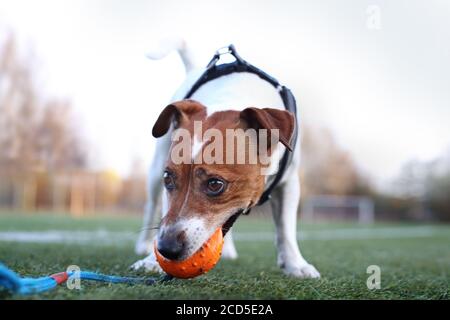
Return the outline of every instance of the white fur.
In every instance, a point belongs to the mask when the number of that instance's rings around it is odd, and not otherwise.
[[[278,253],[277,262],[286,274],[301,278],[319,278],[320,275],[313,265],[309,264],[302,256],[298,247],[297,238],[297,209],[300,198],[300,183],[295,171],[291,174],[287,173],[288,178],[283,187],[278,195],[280,201],[281,207],[276,208],[273,212],[276,228],[276,242]]]
[[[271,175],[275,174],[278,170],[279,166],[279,162],[283,154],[283,152],[287,149],[280,143],[279,142],[277,146],[270,157],[270,162],[269,166],[265,171],[266,177],[266,181],[267,183],[267,178]]]
[[[284,204],[273,212],[277,235],[278,263],[286,274],[301,278],[316,278],[320,276],[316,269],[303,258],[298,247],[296,236],[296,228],[297,208],[300,197],[300,188],[297,174],[300,162],[300,154],[298,145],[293,160],[278,188],[277,196],[274,202]],[[277,89],[254,74],[246,73],[235,73],[210,81],[199,88],[191,98],[198,101],[207,106],[208,115],[218,111],[227,110],[242,110],[248,107],[266,107],[284,109],[283,103]],[[156,200],[155,196],[160,194],[161,185],[161,177],[164,167],[164,163],[161,159],[166,158],[170,144],[169,133],[159,141],[149,175],[149,198],[144,217],[144,228],[136,246],[136,252],[140,254],[145,252],[149,253],[151,238],[146,227],[155,218]],[[156,58],[165,56],[171,50],[178,50],[186,66],[187,76],[185,81],[173,96],[172,101],[182,100],[186,94],[205,69],[193,68],[194,63],[190,59],[189,50],[184,42],[175,41],[160,50],[160,54],[153,54],[152,57]],[[180,222],[189,233],[192,250],[198,249],[207,238],[209,231],[205,230],[196,233],[195,229],[202,226],[201,222],[193,219]],[[149,271],[156,271],[160,270],[151,252],[148,257],[134,264],[132,268],[137,269],[143,268]],[[234,259],[238,256],[232,240],[231,229],[225,238],[223,257]],[[199,147],[193,148],[193,154],[197,154],[202,143]],[[283,148],[278,148],[280,153]]]
[[[155,152],[153,160],[148,172],[147,189],[148,197],[144,212],[143,223],[143,227],[141,231],[137,243],[136,241],[135,252],[138,254],[148,254],[153,251],[153,238],[156,232],[154,228],[157,227],[157,222],[158,218],[161,218],[161,212],[167,212],[166,210],[161,211],[158,207],[162,189],[162,175],[169,150],[170,144],[170,135],[166,135],[157,140],[156,147],[157,152]]]
[[[267,82],[258,77],[257,75],[249,73],[234,73],[229,75],[220,77],[203,85],[195,92],[191,98],[207,106],[207,112],[208,116],[215,112],[227,110],[242,110],[248,107],[263,107],[279,109],[284,109],[284,105],[277,89]],[[183,99],[183,98],[204,70],[202,69],[196,69],[189,73],[185,81],[171,100],[176,101]]]
[[[167,38],[161,40],[158,45],[154,47],[149,49],[147,53],[147,57],[153,60],[157,60],[161,59],[165,57],[170,53],[176,49],[182,60],[186,70],[186,72],[192,71],[195,67],[193,56],[191,52],[187,46],[185,40],[179,37],[171,37]]]
[[[144,270],[147,272],[154,272],[163,273],[163,271],[160,266],[156,259],[156,256],[152,253],[153,254],[149,254],[146,258],[139,260],[132,265],[130,269],[137,270]]]
[[[231,230],[229,230],[229,232],[225,235],[223,248],[222,249],[222,258],[233,260],[237,259],[238,255],[234,243]]]

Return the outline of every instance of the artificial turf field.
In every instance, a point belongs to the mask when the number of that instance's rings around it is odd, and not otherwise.
[[[243,217],[235,225],[235,235],[239,258],[234,261],[222,260],[209,274],[190,280],[175,280],[154,286],[95,283],[82,281],[82,290],[69,290],[63,284],[51,292],[25,297],[11,296],[4,291],[0,291],[0,299],[449,299],[450,275],[450,225],[384,224],[365,226],[349,223],[320,223],[301,225],[298,229],[305,238],[300,238],[300,247],[305,258],[323,274],[321,280],[302,280],[284,276],[276,264],[276,255],[273,238],[273,226],[269,218]],[[126,269],[139,258],[133,251],[134,241],[141,227],[141,217],[102,216],[74,219],[64,215],[36,214],[25,214],[0,212],[0,261],[23,276],[40,276],[63,271],[70,265],[78,265],[83,270],[90,270],[119,275],[142,275],[142,272],[133,272]],[[381,269],[381,290],[368,290],[366,283],[368,276],[366,270],[369,265],[378,265]]]

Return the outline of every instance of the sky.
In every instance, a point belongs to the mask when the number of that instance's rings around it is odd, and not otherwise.
[[[218,47],[233,43],[244,58],[274,76],[293,91],[297,98],[301,117],[306,124],[330,128],[339,145],[353,156],[359,168],[380,186],[390,183],[405,162],[414,159],[427,162],[450,150],[450,2],[444,0],[418,1],[345,0],[341,1],[325,0],[319,1],[229,0],[225,2],[205,1],[191,1],[49,0],[32,1],[20,0],[2,0],[0,4],[0,26],[12,29],[24,43],[31,43],[41,64],[41,85],[51,95],[71,98],[82,130],[91,145],[90,159],[94,167],[114,169],[123,175],[129,173],[134,159],[141,159],[148,166],[154,152],[155,140],[151,135],[152,124],[184,78],[184,70],[180,60],[175,53],[160,61],[147,60],[145,54],[159,39],[174,35],[184,37],[192,48],[200,65],[205,65]]]

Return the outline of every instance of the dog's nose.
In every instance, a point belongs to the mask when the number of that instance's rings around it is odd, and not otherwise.
[[[184,248],[184,244],[183,237],[174,233],[170,233],[162,237],[158,240],[157,248],[160,254],[166,258],[170,260],[176,260],[181,257]]]

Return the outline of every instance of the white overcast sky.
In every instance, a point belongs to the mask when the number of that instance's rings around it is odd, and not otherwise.
[[[231,0],[224,1],[64,0],[0,0],[0,27],[7,26],[16,32],[24,42],[31,42],[42,64],[42,80],[51,95],[71,97],[84,131],[95,150],[91,156],[94,166],[111,168],[126,175],[134,157],[141,157],[148,165],[154,150],[155,139],[151,137],[151,128],[158,114],[182,80],[184,69],[175,53],[160,62],[145,59],[145,50],[159,39],[169,35],[184,36],[196,52],[200,64],[206,64],[217,48],[233,42],[244,58],[265,70],[294,90],[302,117],[307,122],[330,128],[341,146],[351,152],[360,168],[379,184],[387,183],[396,174],[403,163],[411,159],[430,160],[450,149],[450,2],[445,0],[418,1],[372,0],[319,1]],[[366,27],[369,5],[376,5],[380,9],[381,27],[378,31]]]

